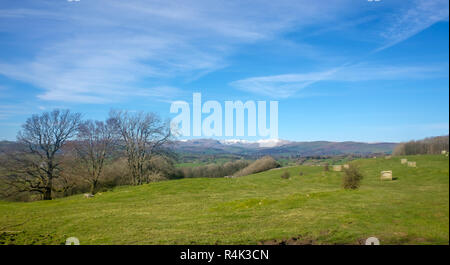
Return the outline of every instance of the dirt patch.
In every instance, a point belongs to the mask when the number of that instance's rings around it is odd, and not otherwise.
[[[0,234],[0,245],[8,245],[15,244],[16,238],[22,233],[24,233],[21,231],[1,231]]]
[[[300,236],[290,238],[288,239],[277,239],[262,241],[258,242],[258,245],[312,245],[316,244],[316,241],[308,238],[302,237],[304,236],[298,235]]]
[[[365,243],[367,239],[368,238],[362,238],[358,239],[356,244],[359,245],[365,245]]]
[[[63,244],[64,242],[55,238],[52,234],[40,234],[36,235],[34,234],[30,234],[25,231],[0,231],[0,245],[38,245],[59,244]]]

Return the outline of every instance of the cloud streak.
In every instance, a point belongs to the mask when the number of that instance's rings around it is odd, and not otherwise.
[[[368,67],[361,64],[362,59],[367,57],[372,54],[380,52],[408,39],[438,22],[443,21],[448,21],[449,15],[449,2],[445,0],[424,1],[418,0],[410,2],[407,8],[402,8],[397,12],[392,12],[382,20],[383,29],[378,34],[381,38],[382,45],[356,60],[348,61],[340,66],[317,72],[287,74],[257,77],[253,77],[235,81],[230,84],[238,89],[249,92],[277,98],[287,98],[298,94],[298,92],[313,84],[323,81],[332,81],[349,82],[376,80],[393,80],[405,78],[414,79],[429,78],[439,76],[448,76],[448,66],[433,67],[387,66],[378,66]],[[364,18],[319,31],[323,33],[328,31],[357,25],[361,23],[374,20],[373,16]]]
[[[141,0],[125,1],[102,0],[73,2],[37,1],[24,0],[17,4],[0,5],[0,31],[22,38],[25,43],[27,57],[11,56],[0,58],[0,74],[35,86],[40,89],[36,96],[42,100],[89,103],[105,103],[121,101],[125,97],[146,97],[167,100],[182,92],[177,84],[198,79],[204,75],[232,65],[228,58],[243,46],[257,42],[278,39],[286,32],[302,30],[312,26],[324,29],[334,25],[340,25],[344,28],[355,27],[369,21],[376,21],[376,15],[366,18],[354,13],[366,11],[371,6],[364,2],[356,3],[350,0],[330,1],[325,4],[308,0],[290,1],[286,0],[249,2],[204,0],[200,1],[145,1]],[[394,12],[383,21],[386,30],[377,34],[383,44],[375,52],[381,51],[414,35],[438,21],[448,19],[448,2],[439,0],[414,2],[401,12]],[[321,72],[287,75],[282,75],[286,80],[293,79],[298,81],[272,81],[259,78],[250,78],[233,83],[240,89],[268,95],[279,85],[279,95],[284,98],[320,80],[328,80],[348,64]],[[312,60],[321,56],[315,46],[304,43],[295,43],[306,49]],[[346,21],[350,17],[357,17],[342,25],[334,22]],[[323,34],[327,30],[318,30]]]
[[[437,22],[449,20],[449,2],[446,0],[441,0],[423,1],[417,0],[412,2],[412,6],[405,11],[398,14],[391,14],[385,22],[387,26],[385,31],[384,31],[379,34],[385,39],[385,43],[380,47],[374,50],[374,52],[378,52],[395,45],[411,37],[428,28]]]
[[[175,80],[184,79],[189,81],[227,66],[227,57],[241,45],[269,39],[291,28],[329,20],[345,8],[350,1],[332,2],[324,8],[318,4],[312,4],[308,1],[259,1],[258,5],[239,1],[109,1],[100,0],[65,3],[24,1],[20,7],[0,8],[0,30],[6,32],[30,38],[34,45],[30,48],[32,56],[25,58],[9,58],[0,63],[0,75],[32,84],[41,89],[38,99],[88,103],[118,102],[124,97],[141,96],[170,98],[179,92],[171,83]]]
[[[230,85],[247,92],[256,93],[277,98],[287,98],[293,96],[298,96],[298,92],[307,87],[317,82],[322,81],[353,82],[377,80],[400,80],[405,78],[414,80],[448,76],[448,66],[423,67],[421,66],[386,66],[378,65],[356,64],[358,65],[343,66],[326,71],[295,74],[286,74],[269,76],[253,77],[232,82]]]

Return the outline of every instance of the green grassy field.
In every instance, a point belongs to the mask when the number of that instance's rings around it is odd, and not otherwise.
[[[383,244],[449,244],[449,161],[445,156],[410,156],[408,160],[417,161],[417,168],[410,168],[400,164],[400,157],[357,160],[352,162],[360,166],[365,176],[360,189],[351,191],[341,189],[341,172],[324,172],[322,167],[310,166],[291,167],[233,179],[184,179],[154,183],[137,187],[120,187],[88,199],[80,195],[55,200],[26,203],[0,202],[0,244],[62,244],[67,237],[73,236],[80,239],[81,244],[256,244],[262,241],[286,239],[296,237],[314,244],[357,244],[369,236],[377,236]],[[383,182],[379,180],[380,170],[392,170],[396,180]],[[287,169],[291,174],[291,179],[283,179],[279,177]],[[304,176],[298,176],[301,170]]]

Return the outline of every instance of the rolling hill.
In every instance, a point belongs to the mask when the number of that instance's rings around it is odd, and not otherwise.
[[[192,139],[194,140],[175,141],[166,147],[188,160],[193,160],[203,157],[201,156],[230,157],[236,159],[240,158],[249,159],[253,159],[268,155],[278,158],[285,157],[327,156],[355,154],[353,155],[390,154],[398,143],[379,143],[347,142],[314,141],[312,142],[297,142],[282,140],[264,140],[255,142],[251,142],[239,140],[223,140],[223,141],[211,139]],[[0,154],[3,152],[9,152],[21,148],[19,143],[11,141],[0,141]]]
[[[254,157],[268,155],[276,157],[283,156],[304,156],[327,155],[334,155],[357,154],[364,155],[378,153],[392,153],[396,143],[373,143],[351,142],[335,142],[323,141],[303,142],[281,141],[275,142],[269,146],[268,142],[260,143],[256,142],[230,141],[222,141],[210,139],[200,139],[196,140],[178,141],[172,144],[172,148],[177,152],[185,154],[224,155],[222,154],[240,155],[247,157]]]
[[[40,201],[28,203],[0,202],[0,244],[63,244],[68,237],[77,237],[82,244],[278,244],[282,243],[305,244],[359,244],[372,235],[379,238],[382,244],[449,244],[449,161],[447,157],[436,155],[420,155],[407,158],[417,162],[417,169],[400,164],[400,157],[356,160],[352,162],[361,167],[364,177],[360,190],[342,190],[341,185],[342,172],[324,172],[322,167],[312,166],[299,166],[272,170],[239,178],[197,178],[166,181],[133,187],[122,186],[87,199],[79,195],[49,201]],[[379,181],[380,170],[393,170],[395,181]],[[291,179],[281,179],[281,174],[289,170]]]

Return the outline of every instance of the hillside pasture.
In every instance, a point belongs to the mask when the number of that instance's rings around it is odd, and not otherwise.
[[[360,188],[356,190],[343,190],[342,185],[342,172],[324,172],[323,167],[315,166],[299,166],[277,169],[238,178],[199,178],[172,180],[132,187],[127,186],[117,187],[112,191],[97,194],[94,198],[84,198],[83,194],[54,200],[25,203],[13,202],[0,202],[0,244],[63,244],[68,237],[77,237],[82,244],[251,244],[278,243],[291,238],[296,238],[298,243],[319,244],[360,244],[371,235],[379,238],[382,244],[449,244],[449,159],[442,155],[420,155],[399,157],[355,160],[351,161],[360,168],[364,175]],[[380,181],[380,171],[393,170],[394,181]],[[417,168],[411,168],[400,163],[401,157],[417,162]],[[290,175],[290,179],[284,179],[280,176],[287,171]]]

